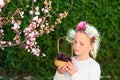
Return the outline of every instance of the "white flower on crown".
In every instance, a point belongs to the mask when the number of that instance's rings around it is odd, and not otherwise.
[[[90,38],[97,37],[98,35],[98,33],[96,29],[91,25],[88,25],[87,23],[86,27],[85,32]]]
[[[69,29],[67,33],[67,37],[66,38],[68,42],[72,43],[74,41],[75,31],[76,30],[70,29]]]

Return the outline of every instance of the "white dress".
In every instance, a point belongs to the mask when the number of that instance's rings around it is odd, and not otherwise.
[[[54,77],[54,80],[100,80],[101,70],[100,71],[100,66],[96,61],[91,58],[87,59],[89,60],[77,61],[75,58],[74,56],[72,59],[77,68],[77,72],[73,75],[71,77],[67,71],[65,74],[61,74],[56,71],[56,73]]]

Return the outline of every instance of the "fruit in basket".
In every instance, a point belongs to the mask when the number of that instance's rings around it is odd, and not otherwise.
[[[71,60],[70,56],[64,55],[66,54],[62,52],[60,53],[59,53],[57,58],[55,60],[55,65],[59,67],[59,66],[63,66],[66,65],[68,61],[72,61]]]

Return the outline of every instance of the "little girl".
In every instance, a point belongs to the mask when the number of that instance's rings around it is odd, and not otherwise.
[[[79,23],[76,28],[75,35],[73,31],[74,38],[73,41],[71,41],[73,45],[73,49],[76,56],[72,57],[72,61],[67,63],[67,65],[58,67],[58,68],[54,77],[54,80],[100,80],[100,75],[101,73],[100,66],[95,60],[99,45],[99,41],[100,41],[98,32],[96,28],[89,24],[85,21],[83,21]]]

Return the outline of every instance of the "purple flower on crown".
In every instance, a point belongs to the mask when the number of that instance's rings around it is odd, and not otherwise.
[[[85,21],[80,22],[77,26],[77,30],[83,30],[86,26],[87,22]]]

